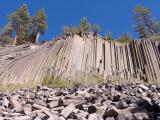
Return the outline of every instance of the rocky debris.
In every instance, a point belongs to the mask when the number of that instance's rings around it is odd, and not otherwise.
[[[65,120],[159,120],[160,116],[160,90],[155,85],[154,87],[149,85],[147,86],[144,84],[131,84],[121,85],[121,87],[117,87],[117,85],[112,85],[108,83],[104,83],[100,85],[85,86],[76,89],[68,88],[64,89],[54,88],[48,88],[44,86],[37,86],[36,88],[26,89],[21,89],[14,92],[0,92],[0,119],[5,120]],[[147,93],[145,97],[143,96],[143,92]]]

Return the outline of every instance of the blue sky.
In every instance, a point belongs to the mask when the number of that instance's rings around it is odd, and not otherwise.
[[[4,28],[3,27],[7,22],[7,17],[9,13],[13,12],[24,3],[27,4],[29,11],[31,15],[35,15],[38,10],[42,7],[45,8],[48,18],[48,26],[49,26],[46,32],[43,36],[40,37],[41,41],[43,39],[50,40],[55,37],[59,35],[62,31],[63,26],[68,25],[78,25],[82,17],[85,16],[87,17],[89,22],[94,23],[99,23],[102,28],[101,34],[104,35],[107,31],[111,31],[113,36],[116,37],[120,36],[123,33],[130,33],[135,37],[137,37],[137,35],[134,31],[132,27],[134,23],[133,19],[134,9],[136,5],[140,4],[150,8],[152,11],[155,18],[155,19],[160,20],[160,0],[1,0],[0,3],[0,29]]]

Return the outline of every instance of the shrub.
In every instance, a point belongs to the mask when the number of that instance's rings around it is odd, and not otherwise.
[[[56,75],[50,76],[52,77],[46,76],[45,76],[42,82],[42,85],[44,85],[48,87],[55,88],[64,88],[75,87],[79,87],[85,85],[89,85],[98,84],[102,83],[104,79],[103,80],[103,75],[98,74],[86,75],[83,73],[78,73],[78,74],[70,79],[70,81],[66,80],[63,80],[60,76],[56,77],[54,76]]]
[[[44,85],[48,87],[55,87],[62,88],[66,88],[70,86],[68,81],[61,79],[61,77],[55,77],[54,75],[50,77],[45,76],[42,82],[42,85]]]

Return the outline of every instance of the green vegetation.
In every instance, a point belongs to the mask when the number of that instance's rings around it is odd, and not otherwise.
[[[12,30],[13,32],[12,27],[10,23],[6,25],[3,30],[0,36],[0,40],[5,42],[9,44],[10,43],[12,42]]]
[[[105,40],[109,41],[113,41],[113,37],[111,32],[107,32],[104,38],[105,38]]]
[[[138,31],[140,38],[146,38],[150,36],[159,34],[160,30],[160,23],[157,21],[156,21],[153,19],[151,10],[148,8],[143,7],[145,6],[138,5],[137,7],[136,5],[134,19],[136,21],[136,25],[134,27],[137,33]]]
[[[101,30],[101,28],[99,24],[93,24],[92,27],[93,32],[96,37]]]
[[[131,38],[130,34],[126,33],[124,35],[123,33],[120,37],[120,39],[119,37],[117,41],[121,43],[130,43],[128,42],[132,41],[132,36]]]
[[[14,91],[20,89],[27,88],[25,87],[32,88],[36,86],[33,82],[28,82],[30,83],[20,84],[9,83],[11,84],[7,83],[9,84],[0,84],[0,91]],[[37,83],[37,85],[38,85],[38,84]]]
[[[54,75],[50,77],[46,76],[44,78],[42,82],[42,85],[44,85],[48,87],[57,88],[66,88],[75,87],[79,87],[85,85],[99,84],[103,82],[103,80],[104,80],[102,75],[90,75],[88,76],[81,73],[77,74],[74,78],[70,78],[72,79],[68,81],[69,80],[64,80],[60,77],[58,77],[60,76],[56,77]]]
[[[80,28],[80,32],[82,33],[86,33],[90,32],[91,26],[91,25],[88,21],[86,17],[83,17],[81,20],[79,28]]]
[[[28,33],[30,26],[30,20],[31,18],[29,14],[28,9],[26,5],[22,5],[17,11],[9,15],[9,21],[12,27],[12,31],[16,34],[14,39],[14,43],[15,45],[17,44],[21,44],[25,43],[30,39],[28,38],[27,38],[29,33]]]
[[[45,76],[42,82],[42,85],[44,85],[48,87],[54,87],[61,88],[65,88],[69,87],[69,82],[61,79],[60,77],[50,76],[52,77]]]
[[[67,35],[68,34],[79,34],[80,32],[80,28],[76,26],[65,26],[63,30],[65,32],[63,33]]]
[[[47,17],[45,13],[44,9],[40,9],[37,14],[37,15],[33,17],[32,24],[33,22],[32,26],[33,24],[32,29],[33,27],[32,34],[32,35],[35,39],[35,44],[38,44],[38,39],[40,35],[40,34],[44,34],[48,26],[47,23]]]
[[[70,35],[79,34],[77,35],[88,34],[91,30],[92,27],[93,34],[96,36],[97,36],[101,29],[99,25],[97,24],[95,24],[91,25],[88,21],[86,17],[83,17],[80,22],[80,25],[78,26],[75,25],[73,26],[74,25],[66,26],[63,28],[63,33],[66,35]]]
[[[8,18],[8,22],[4,27],[0,35],[0,41],[2,41],[5,43],[9,44],[18,45],[26,43],[33,43],[38,44],[38,40],[40,35],[45,33],[46,30],[48,26],[47,23],[47,17],[45,12],[44,9],[40,9],[35,16],[30,16],[27,6],[24,4],[14,12],[9,15]],[[143,39],[147,38],[148,39],[155,40],[159,40],[160,26],[160,22],[154,19],[152,15],[152,13],[150,9],[140,5],[137,5],[135,9],[134,19],[136,23],[134,26],[135,31],[138,32],[140,38]],[[86,17],[83,17],[80,21],[80,25],[73,25],[65,26],[63,29],[63,33],[66,35],[72,35],[76,34],[81,35],[86,35],[90,32],[92,31],[94,36],[97,36],[101,29],[100,25],[96,24],[91,25],[90,21],[89,23]],[[126,34],[122,34],[120,38],[118,38],[118,41],[124,43],[128,42],[131,40],[130,36]],[[104,36],[106,41],[107,40],[111,41],[114,39],[111,33],[106,33],[108,34]]]
[[[47,18],[44,9],[39,10],[38,14],[37,15],[33,17],[29,14],[27,6],[24,3],[18,10],[13,13],[10,14],[8,18],[8,22],[7,24],[2,31],[2,33],[0,35],[0,40],[2,41],[6,41],[8,43],[13,43],[13,45],[19,45],[21,44],[33,42],[38,43],[38,39],[39,35],[44,33],[47,28]]]

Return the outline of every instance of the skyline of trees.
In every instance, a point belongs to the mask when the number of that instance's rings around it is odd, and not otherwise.
[[[8,43],[12,43],[14,45],[20,45],[26,43],[33,43],[38,44],[38,39],[40,35],[40,34],[44,34],[47,28],[47,17],[45,12],[44,9],[40,9],[36,15],[32,17],[33,16],[30,16],[27,6],[27,5],[24,4],[14,12],[9,15],[8,18],[8,22],[6,26],[3,29],[0,35],[0,40],[4,41],[8,41]]]
[[[8,16],[8,23],[5,25],[0,34],[0,40],[2,41],[6,41],[6,42],[14,45],[18,45],[26,43],[31,43],[38,44],[39,36],[43,34],[44,34],[48,27],[47,21],[47,17],[44,9],[42,8],[39,10],[35,16],[30,16],[27,6],[28,5],[23,4],[22,6]],[[141,5],[137,5],[135,8],[135,12],[133,16],[133,20],[135,20],[135,24],[133,28],[135,29],[135,33],[136,32],[139,34],[139,38],[142,39],[148,38],[152,36],[159,35],[160,31],[160,22],[156,20],[153,18],[151,10]],[[65,26],[63,29],[63,34],[66,34],[70,33],[82,35],[87,33],[92,32],[94,36],[98,36],[101,30],[101,26],[100,25],[96,23],[92,24],[88,21],[86,17],[83,17],[80,21],[79,25],[73,25]],[[104,36],[107,40],[111,40],[115,39],[119,41],[126,42],[127,42],[133,39],[133,38],[130,33],[125,33],[121,34],[118,38],[113,38],[111,31],[108,35]]]

